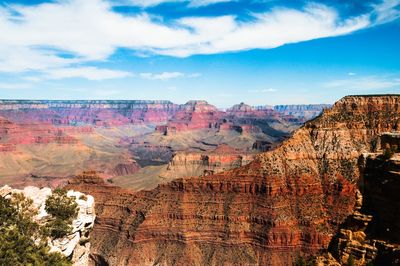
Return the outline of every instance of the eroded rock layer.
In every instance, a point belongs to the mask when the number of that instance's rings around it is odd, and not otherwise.
[[[205,101],[190,101],[185,104],[175,104],[169,101],[111,100],[0,100],[0,184],[11,184],[15,186],[38,185],[57,186],[61,180],[88,170],[97,170],[107,179],[119,177],[137,178],[136,174],[143,176],[150,168],[170,163],[172,156],[181,152],[199,152],[206,153],[221,144],[227,144],[245,153],[268,150],[288,136],[305,121],[275,111],[269,108],[256,108],[241,104],[226,111],[221,110]],[[188,172],[181,175],[190,175],[194,172]],[[58,178],[56,182],[48,176]]]
[[[319,117],[307,123],[288,140],[273,151],[261,154],[250,164],[233,170],[214,175],[180,179],[161,185],[150,191],[143,191],[135,194],[100,182],[92,176],[84,176],[71,181],[70,187],[92,194],[96,198],[98,219],[94,231],[92,253],[93,261],[116,265],[206,265],[239,264],[290,265],[300,253],[313,254],[325,249],[339,226],[353,211],[356,200],[356,184],[360,177],[359,157],[362,153],[372,151],[381,132],[398,130],[400,121],[400,96],[350,96],[342,99]]]

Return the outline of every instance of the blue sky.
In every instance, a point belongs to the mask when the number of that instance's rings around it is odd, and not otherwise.
[[[400,93],[400,0],[352,1],[329,0],[325,1],[230,0],[117,0],[21,1],[0,1],[0,98],[27,99],[167,99],[181,104],[191,99],[203,99],[220,107],[227,107],[236,103],[245,102],[253,105],[311,103],[331,103],[348,94]]]

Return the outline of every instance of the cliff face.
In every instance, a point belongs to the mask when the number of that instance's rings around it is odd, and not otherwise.
[[[174,155],[166,170],[161,175],[161,177],[169,178],[174,177],[197,176],[208,175],[221,172],[242,166],[247,164],[254,160],[255,153],[244,153],[238,150],[234,149],[227,145],[219,145],[216,149],[210,152],[181,152]]]
[[[362,156],[365,163],[362,178],[358,181],[360,189],[357,194],[357,202],[353,212],[340,227],[339,231],[332,240],[329,246],[329,251],[341,265],[346,264],[351,256],[355,265],[365,265],[368,263],[375,265],[398,265],[400,262],[400,229],[399,225],[400,219],[399,209],[400,169],[400,157],[399,150],[396,151],[391,159],[385,158],[381,151],[378,153],[367,153]],[[395,145],[398,147],[400,138],[398,138]],[[331,256],[329,253],[324,255],[325,258]]]
[[[338,227],[353,211],[356,200],[356,183],[360,179],[359,156],[374,149],[378,136],[381,132],[397,130],[400,122],[400,96],[353,96],[343,98],[321,116],[309,122],[275,150],[259,155],[251,164],[219,174],[179,179],[149,191],[143,191],[135,194],[100,183],[93,177],[82,177],[72,181],[69,186],[92,194],[96,198],[98,219],[94,231],[92,251],[94,260],[115,265],[192,264],[196,265],[245,264],[290,265],[299,253],[313,254],[326,248]]]

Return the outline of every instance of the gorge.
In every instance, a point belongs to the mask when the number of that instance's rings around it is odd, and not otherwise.
[[[215,174],[181,178],[159,185],[154,189],[135,192],[107,184],[92,171],[71,179],[67,187],[95,196],[97,218],[92,240],[91,258],[96,265],[172,265],[217,265],[224,264],[289,265],[294,263],[299,256],[319,255],[327,251],[333,237],[349,216],[353,215],[358,204],[357,198],[359,186],[363,176],[372,173],[369,167],[364,167],[360,159],[364,153],[380,152],[380,135],[386,132],[396,132],[400,127],[400,96],[395,95],[347,96],[339,101],[330,109],[324,111],[322,115],[310,121],[294,132],[293,136],[271,151],[256,155],[254,161],[241,167]],[[376,214],[383,223],[396,224],[397,219],[390,215],[387,215]],[[363,198],[375,200],[373,195],[367,194]],[[399,240],[391,238],[393,248]],[[389,207],[395,198],[387,198]],[[365,193],[370,193],[368,188]]]

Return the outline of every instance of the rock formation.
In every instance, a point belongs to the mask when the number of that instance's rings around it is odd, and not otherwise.
[[[243,154],[264,151],[284,140],[305,121],[277,112],[270,108],[251,107],[242,103],[227,110],[223,111],[204,101],[190,101],[185,104],[175,104],[169,101],[108,101],[98,100],[88,101],[80,100],[62,101],[40,100],[0,100],[0,184],[13,184],[21,187],[33,184],[40,179],[31,179],[32,175],[41,177],[40,185],[53,186],[54,180],[44,180],[48,177],[62,179],[92,169],[98,170],[106,179],[133,175],[143,168],[168,164],[175,153],[186,152],[201,152],[206,155],[220,144],[226,144],[240,150]]]
[[[174,155],[171,161],[168,165],[167,170],[161,174],[161,177],[166,178],[176,177],[174,178],[189,176],[199,176],[212,174],[221,172],[246,165],[247,164],[254,160],[255,153],[244,153],[225,144],[222,144],[212,151],[206,152],[180,152]]]
[[[397,148],[391,158],[386,158],[381,149],[374,153],[364,153],[362,159],[364,165],[363,175],[358,182],[361,191],[358,191],[356,204],[354,212],[346,220],[341,226],[339,232],[333,239],[330,245],[329,250],[340,264],[346,264],[350,256],[353,260],[355,265],[365,265],[368,263],[375,265],[396,265],[400,263],[400,214],[398,213],[400,198],[399,190],[400,186],[400,156],[398,148],[400,144],[400,133],[386,133],[381,136],[381,144],[391,143],[391,145]]]
[[[98,264],[121,265],[139,264],[143,265],[166,264],[194,265],[247,264],[276,265],[291,265],[299,254],[316,254],[326,249],[339,226],[353,213],[356,205],[357,183],[360,179],[363,170],[359,160],[361,154],[374,151],[380,133],[398,129],[400,118],[400,96],[382,96],[351,96],[343,98],[319,117],[307,123],[276,149],[258,156],[253,162],[239,168],[217,174],[179,179],[159,186],[154,190],[134,193],[106,184],[92,174],[79,177],[70,181],[69,187],[92,194],[96,199],[97,222],[94,228],[92,247],[92,260]]]
[[[94,224],[95,218],[95,209],[94,198],[90,195],[86,195],[77,191],[69,190],[67,194],[68,197],[74,197],[79,209],[78,215],[72,222],[72,230],[70,234],[60,239],[49,239],[48,242],[50,248],[50,252],[59,252],[66,256],[71,258],[73,265],[80,266],[89,265],[89,259],[90,248],[89,235]],[[14,189],[8,186],[0,187],[0,196],[7,198],[16,193],[21,193],[26,197],[32,199],[34,208],[38,210],[38,214],[32,218],[36,221],[40,223],[46,222],[48,215],[45,209],[46,198],[52,194],[51,188],[26,187],[22,190]]]

